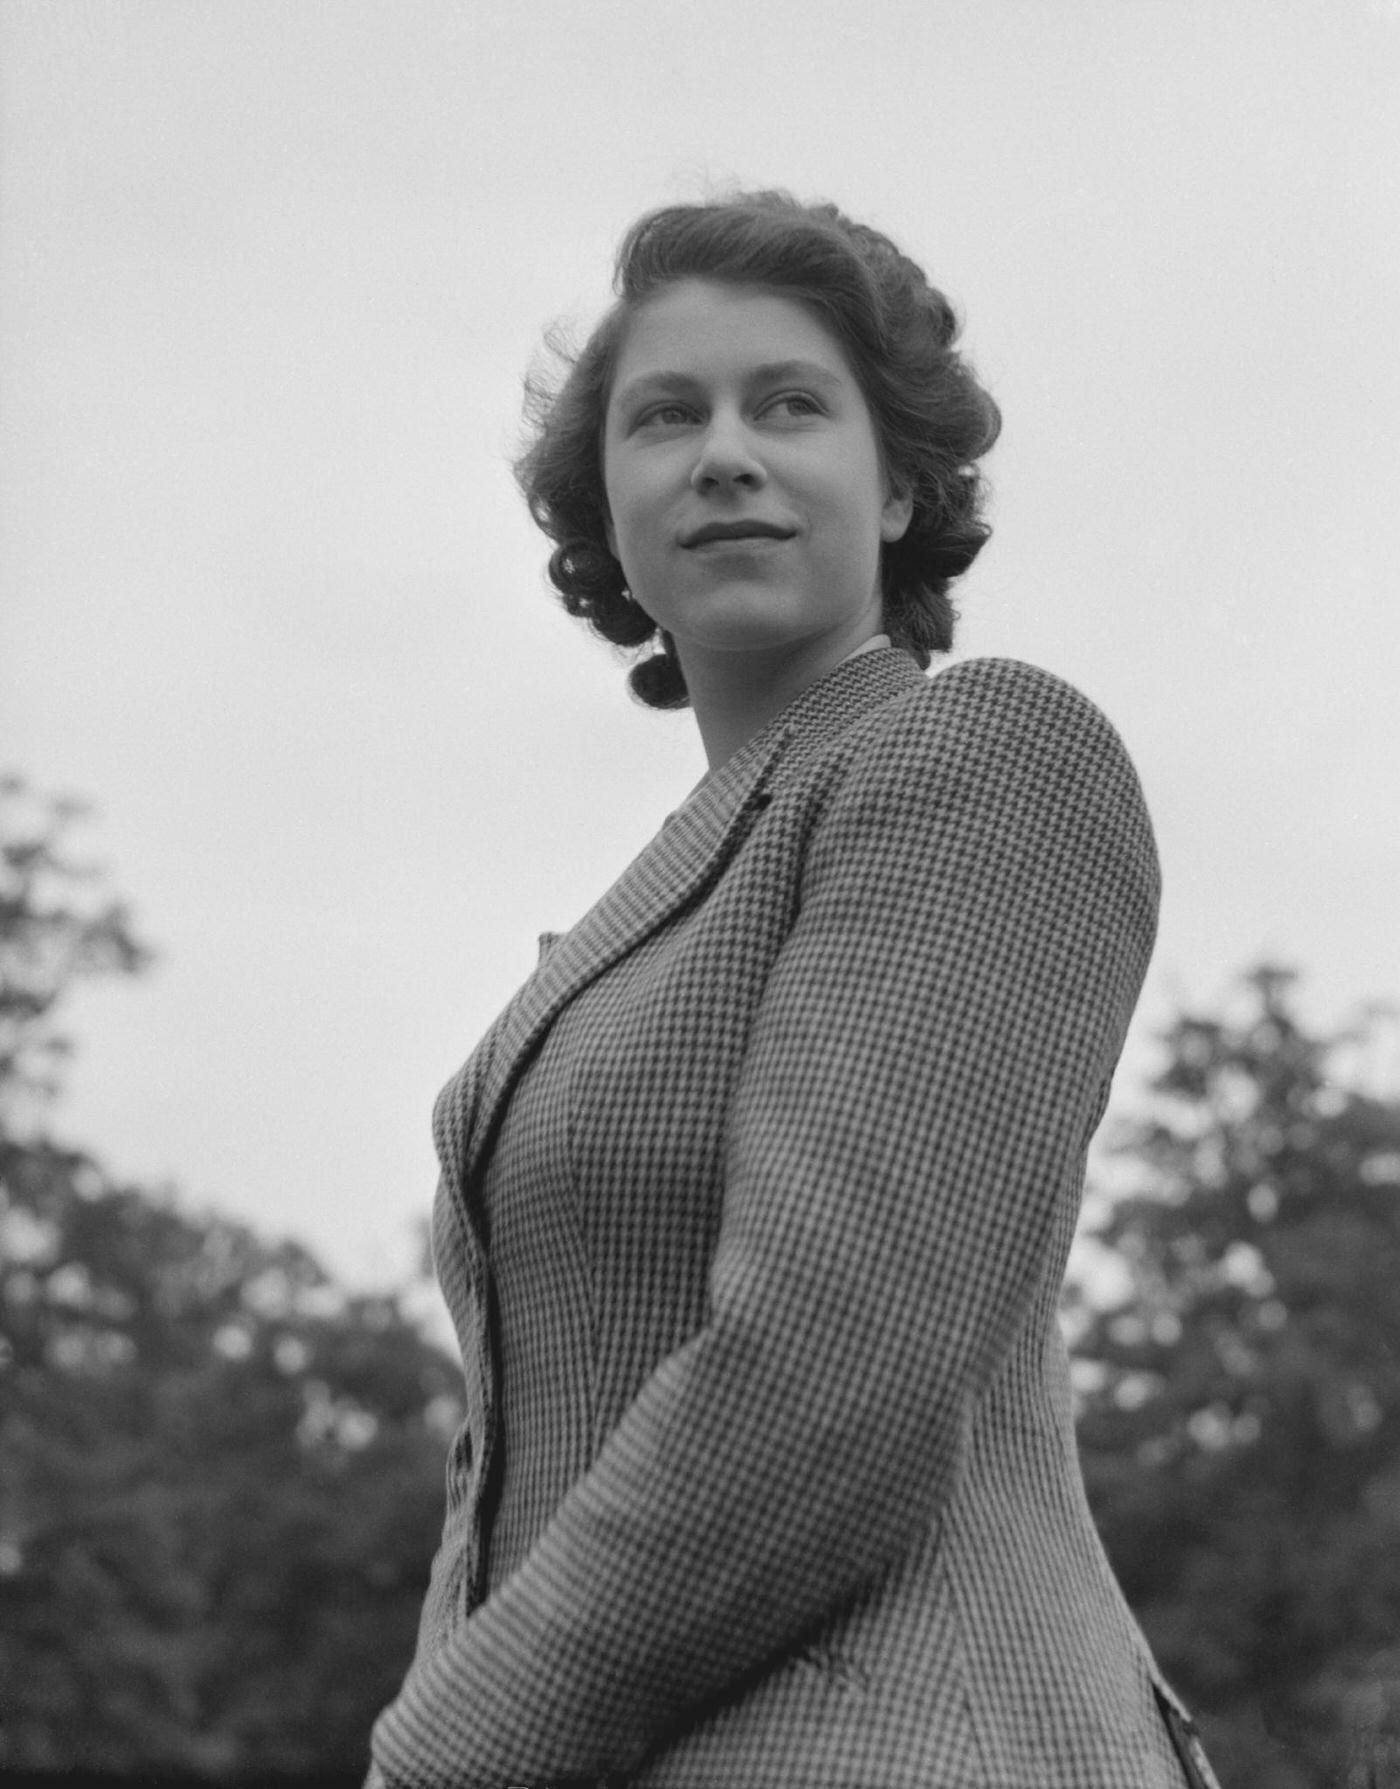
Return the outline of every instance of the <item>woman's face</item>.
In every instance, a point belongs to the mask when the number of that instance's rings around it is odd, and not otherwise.
[[[901,537],[909,524],[912,503],[889,492],[870,411],[840,344],[806,306],[766,289],[685,279],[652,296],[630,321],[617,364],[604,424],[604,479],[610,514],[607,537],[637,603],[674,638],[683,668],[698,655],[771,649],[816,650],[833,663],[882,628],[879,565],[881,544]]]

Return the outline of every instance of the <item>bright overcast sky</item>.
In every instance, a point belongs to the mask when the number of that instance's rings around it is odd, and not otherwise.
[[[1309,1009],[1325,1019],[1400,991],[1400,4],[1395,0],[673,0],[1,0],[0,320],[1,760],[98,806],[84,842],[107,863],[161,959],[143,982],[91,990],[74,1012],[81,1048],[56,1125],[126,1175],[176,1181],[190,1200],[305,1239],[337,1273],[366,1284],[401,1272],[433,1189],[430,1100],[534,961],[536,933],[569,925],[607,885],[704,769],[691,720],[631,705],[616,661],[556,609],[543,579],[544,550],[510,481],[520,379],[548,322],[597,315],[617,236],[641,209],[738,180],[830,199],[893,234],[956,299],[972,357],[1004,408],[990,545],[963,586],[960,655],[1014,654],[1068,676],[1110,713],[1140,765],[1167,877],[1162,932],[1118,1106],[1130,1107],[1153,1026],[1181,997],[1211,1005],[1264,952],[1298,963]]]

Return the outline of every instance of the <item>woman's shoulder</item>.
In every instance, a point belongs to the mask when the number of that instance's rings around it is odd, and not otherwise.
[[[913,684],[876,710],[845,742],[848,771],[894,759],[977,765],[1016,760],[1027,764],[1101,759],[1129,767],[1128,754],[1118,731],[1100,707],[1073,683],[1042,667],[1013,658],[981,657],[957,662]]]
[[[841,834],[848,824],[865,838],[885,833],[928,840],[929,848],[947,849],[951,827],[994,854],[1004,851],[1013,838],[1036,838],[1045,852],[1126,852],[1150,880],[1158,876],[1152,824],[1141,781],[1118,732],[1096,703],[1067,680],[1036,665],[1005,658],[967,659],[907,686],[848,733],[808,784],[809,813],[819,827]]]
[[[1160,876],[1152,824],[1137,774],[1114,727],[1091,699],[1065,679],[1039,667],[1009,658],[963,660],[929,678],[912,681],[848,730],[795,796],[808,823],[804,864],[808,876],[834,875],[868,888],[899,877],[949,876],[990,910],[1019,889],[1093,883],[1126,889],[1143,928],[1154,926]]]

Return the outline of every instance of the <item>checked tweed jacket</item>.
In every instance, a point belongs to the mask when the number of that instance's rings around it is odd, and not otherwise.
[[[598,904],[553,946],[436,1104],[435,1261],[462,1345],[469,1411],[448,1461],[447,1517],[410,1673],[374,1729],[372,1783],[465,1789],[589,1781],[696,1789],[1170,1789],[1214,1781],[1120,1594],[1083,1498],[1056,1305],[1094,1132],[1154,942],[1159,871],[1139,784],[1115,732],[1089,701],[1051,675],[1009,660],[966,661],[929,680],[905,654],[884,648],[851,658],[813,686],[694,792]],[[562,1419],[582,1467],[504,1581],[488,1585],[491,1525],[510,1429],[483,1186],[511,1099],[536,1067],[531,1109],[555,1113],[569,1171],[557,1255],[537,1294],[582,1353]],[[543,1048],[562,1013],[584,999],[600,1003],[588,1050]]]

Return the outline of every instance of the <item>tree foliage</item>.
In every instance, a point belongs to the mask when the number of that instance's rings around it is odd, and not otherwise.
[[[219,1778],[362,1770],[369,1726],[402,1678],[441,1518],[444,1442],[459,1418],[459,1372],[421,1337],[394,1297],[346,1296],[296,1243],[264,1241],[244,1226],[181,1209],[170,1196],[118,1183],[87,1153],[14,1126],[15,1097],[0,1100],[0,1698],[5,1714],[0,1770],[170,1771]],[[121,904],[91,898],[93,878],[68,863],[59,836],[71,812],[49,806],[47,826],[6,842],[0,926],[0,1096],[53,1080],[60,1000],[76,974],[135,969],[144,958]]]
[[[1400,1100],[1372,1089],[1346,1065],[1377,1032],[1374,1019],[1337,1038],[1310,1036],[1296,1012],[1290,973],[1266,965],[1245,978],[1239,1010],[1222,1016],[1180,1015],[1165,1036],[1166,1058],[1148,1113],[1124,1127],[1115,1151],[1137,1184],[1117,1200],[1096,1235],[1126,1269],[1128,1294],[1102,1308],[1079,1306],[1080,1442],[1092,1503],[1125,1590],[1166,1669],[1202,1713],[1202,1724],[1229,1789],[1315,1789],[1400,1782],[1385,1773],[1400,1735]]]
[[[79,976],[134,973],[149,963],[150,951],[134,934],[127,905],[109,895],[95,866],[73,856],[68,835],[87,808],[72,798],[39,797],[17,774],[0,774],[0,1118],[13,1122],[17,1102],[26,1096],[51,1097],[58,1089],[58,1073],[70,1043],[55,1027],[55,1010]]]

